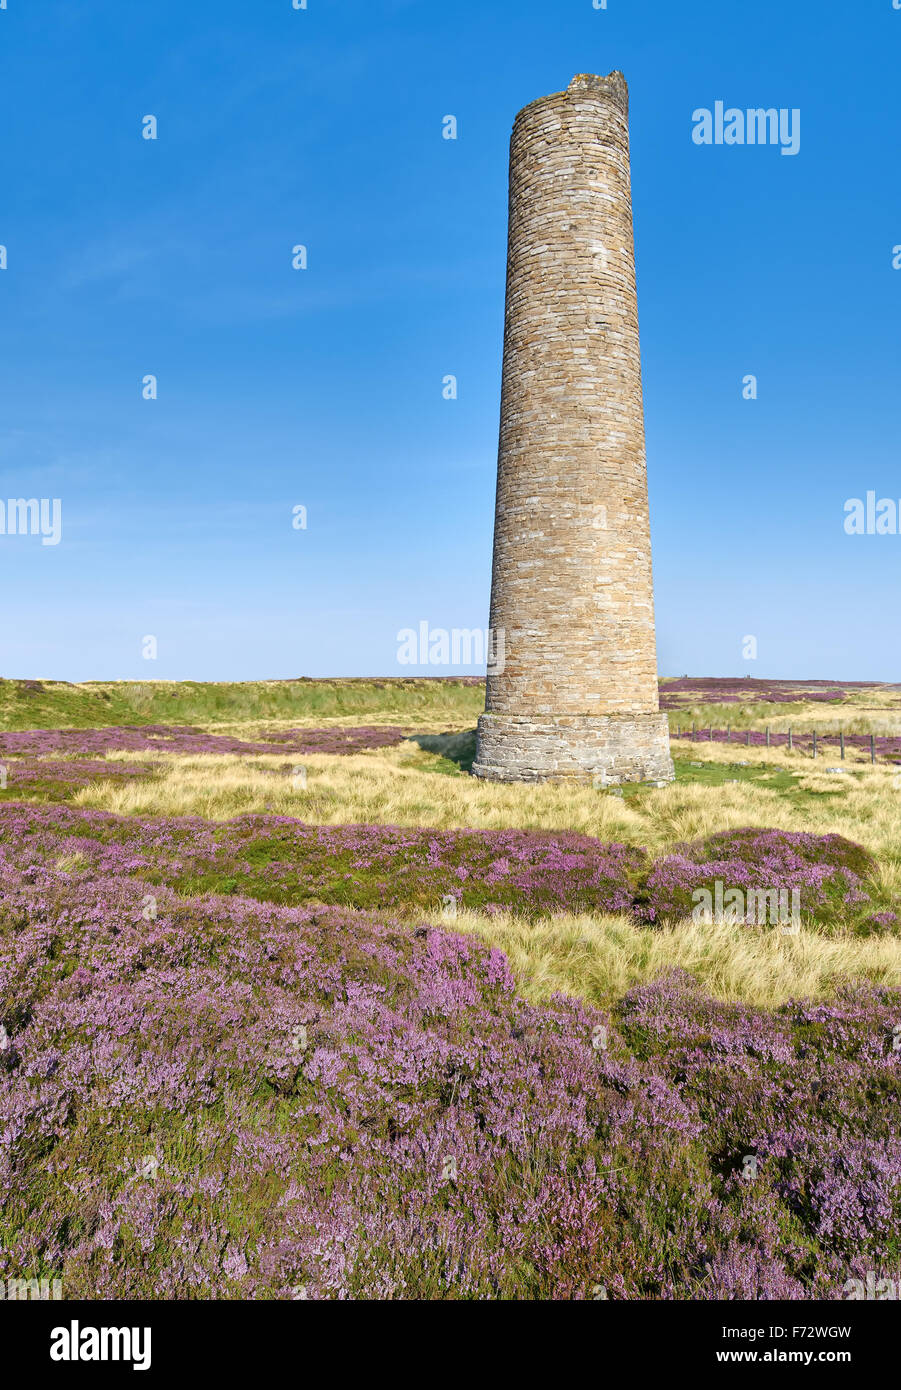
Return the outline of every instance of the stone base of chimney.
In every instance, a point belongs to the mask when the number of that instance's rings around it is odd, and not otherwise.
[[[471,772],[481,779],[508,782],[578,781],[600,788],[629,782],[672,781],[675,775],[669,747],[668,720],[665,712],[628,715],[590,716],[516,716],[484,713],[479,719],[476,756]]]

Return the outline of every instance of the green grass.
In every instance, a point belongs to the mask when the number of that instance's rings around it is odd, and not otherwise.
[[[757,764],[740,767],[738,758],[732,765],[726,763],[706,762],[699,758],[690,760],[675,758],[674,765],[678,779],[690,782],[718,786],[735,781],[756,783],[774,791],[788,791],[797,787],[800,781],[798,776],[782,768]]]
[[[154,722],[147,719],[137,719],[127,698],[121,693],[126,687],[76,685],[60,682],[0,679],[0,728],[8,730],[72,728],[92,728],[123,724]]]
[[[48,681],[0,680],[0,728],[11,730],[47,728],[83,728],[115,725],[174,724],[205,725],[246,721],[364,718],[374,723],[415,723],[444,720],[449,724],[473,723],[484,707],[484,684],[433,678],[348,679],[238,682],[90,682],[78,685]]]
[[[674,763],[677,779],[682,783],[720,787],[736,783],[751,784],[782,795],[786,805],[796,809],[830,801],[840,802],[845,796],[847,789],[828,786],[820,788],[804,784],[802,776],[778,766],[755,763],[742,767],[738,760],[731,764],[724,762],[704,762],[700,759],[685,759],[675,758]],[[627,798],[641,795],[646,789],[639,784],[622,788]]]

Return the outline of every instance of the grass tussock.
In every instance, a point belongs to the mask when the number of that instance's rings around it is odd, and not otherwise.
[[[877,985],[901,986],[901,941],[897,937],[835,938],[804,928],[794,937],[770,930],[684,921],[668,929],[640,928],[626,916],[564,915],[532,921],[508,913],[488,915],[462,911],[451,925],[437,913],[430,919],[436,925],[471,933],[505,953],[525,995],[540,1003],[559,993],[578,996],[595,1005],[608,1006],[634,987],[653,982],[672,969],[690,971],[709,995],[724,1001],[740,1001],[755,1007],[775,1008],[793,998],[832,998],[840,985],[851,978],[865,977]]]

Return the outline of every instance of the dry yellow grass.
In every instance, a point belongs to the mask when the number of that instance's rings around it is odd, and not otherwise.
[[[636,927],[627,917],[579,915],[554,917],[532,922],[506,914],[489,915],[461,912],[453,924],[456,930],[470,932],[505,952],[525,994],[538,1002],[557,992],[577,995],[595,1004],[610,1004],[633,986],[651,981],[678,967],[693,974],[710,995],[725,1000],[739,1000],[762,1007],[775,1007],[794,997],[830,997],[841,980],[861,976],[889,986],[901,986],[901,940],[892,937],[836,939],[804,929],[796,936],[738,926],[706,925],[688,920],[668,930]],[[437,912],[430,920],[446,929],[448,925]]]
[[[857,764],[849,774],[827,774],[824,760],[792,759],[784,752],[741,749],[742,760],[790,769],[800,777],[800,798],[760,783],[744,781],[718,786],[686,781],[621,799],[581,784],[506,785],[481,782],[466,775],[441,775],[437,758],[409,743],[396,748],[345,755],[307,754],[293,762],[281,756],[190,755],[152,754],[161,774],[150,782],[92,784],[75,795],[75,803],[127,814],[199,815],[218,820],[247,812],[270,811],[317,823],[394,823],[421,826],[571,830],[605,839],[643,845],[656,853],[678,842],[745,825],[841,834],[864,845],[884,863],[886,873],[895,874],[901,862],[901,787],[897,771],[883,764]],[[736,760],[736,750],[707,744],[698,759],[727,763]],[[297,789],[290,770],[294,765],[306,768],[307,789]],[[133,754],[109,755],[127,761]]]

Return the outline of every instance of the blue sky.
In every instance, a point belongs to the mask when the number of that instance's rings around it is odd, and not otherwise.
[[[888,0],[853,3],[608,0],[606,11],[585,0],[311,0],[302,12],[287,0],[9,1],[0,16],[0,245],[0,497],[62,498],[62,541],[45,547],[37,536],[0,536],[0,581],[6,601],[0,648],[2,676],[209,679],[410,673],[396,662],[398,630],[424,621],[448,629],[487,625],[503,323],[507,144],[515,111],[579,73],[623,69],[631,89],[632,169],[660,672],[901,680],[900,535],[846,536],[843,503],[868,491],[898,499],[901,281],[891,250],[901,243],[901,12]],[[801,110],[801,150],[695,145],[691,113],[716,103]],[[758,376],[758,400],[742,399],[742,377]],[[308,269],[291,268],[294,245],[308,246]],[[458,140],[442,139],[444,115],[457,116]],[[145,375],[158,377],[158,399],[142,399]],[[758,660],[742,659],[744,636],[757,637]],[[443,399],[442,379],[458,377],[458,400]],[[141,138],[146,114],[157,116],[158,139]],[[142,638],[157,637],[157,660],[142,659]],[[307,530],[292,527],[293,507],[307,507]]]

